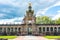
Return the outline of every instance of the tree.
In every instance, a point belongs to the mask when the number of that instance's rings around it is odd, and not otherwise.
[[[40,24],[41,20],[41,17],[39,16],[37,17],[36,18],[36,24]]]
[[[58,20],[55,20],[55,24],[60,24],[60,18],[56,19]]]
[[[36,17],[36,24],[53,24],[54,23],[51,18],[50,18],[46,16],[40,16]]]

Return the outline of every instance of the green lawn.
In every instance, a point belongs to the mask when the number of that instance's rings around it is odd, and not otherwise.
[[[0,38],[2,38],[13,39],[17,37],[18,36],[0,36]]]
[[[60,36],[44,36],[45,38],[52,39],[59,39],[60,37]]]

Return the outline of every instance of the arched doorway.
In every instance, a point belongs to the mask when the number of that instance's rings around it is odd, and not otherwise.
[[[30,27],[28,27],[28,35],[32,35],[32,28]]]

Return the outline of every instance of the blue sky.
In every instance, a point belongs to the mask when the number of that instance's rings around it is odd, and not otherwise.
[[[36,17],[38,16],[42,16],[42,15],[51,17],[53,20],[58,19],[60,16],[60,0],[0,0],[0,24],[1,24],[5,23],[3,24],[9,23],[7,24],[12,23],[17,23],[15,24],[20,23],[24,20],[21,19],[23,19],[27,9],[28,9],[28,3],[31,2],[32,3],[32,7],[34,10],[34,15],[35,13]]]

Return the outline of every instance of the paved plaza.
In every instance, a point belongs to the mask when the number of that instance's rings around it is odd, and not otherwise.
[[[48,39],[41,36],[20,36],[14,39],[12,40],[48,40]]]

